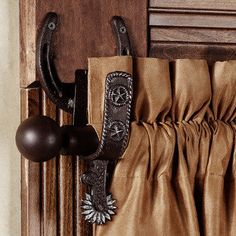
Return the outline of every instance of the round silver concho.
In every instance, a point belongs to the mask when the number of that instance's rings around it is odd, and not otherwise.
[[[109,127],[110,133],[110,138],[114,141],[121,141],[124,137],[126,132],[126,128],[124,123],[120,121],[115,121],[111,123]]]
[[[126,104],[129,100],[129,93],[128,89],[125,86],[121,85],[115,85],[117,86],[113,86],[115,87],[111,89],[109,93],[109,97],[112,102],[115,106],[122,106]]]

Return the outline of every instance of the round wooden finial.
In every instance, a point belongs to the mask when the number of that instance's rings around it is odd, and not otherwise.
[[[39,162],[46,161],[58,155],[62,144],[62,139],[59,125],[52,119],[48,117],[44,116],[34,116],[22,122],[18,129],[16,133],[16,144],[19,150],[24,157],[32,161]]]

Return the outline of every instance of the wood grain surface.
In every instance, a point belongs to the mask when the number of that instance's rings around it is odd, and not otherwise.
[[[87,189],[85,185],[81,183],[80,178],[81,175],[87,170],[87,166],[85,162],[80,160],[79,159],[78,155],[73,159],[74,161],[74,204],[73,208],[74,216],[73,214],[74,220],[74,235],[88,236],[92,236],[93,235],[92,230],[92,225],[87,223],[86,222],[81,216],[82,209],[81,208],[81,200],[84,199],[85,194]]]
[[[235,44],[236,42],[236,30],[222,29],[191,28],[188,27],[184,28],[173,27],[169,28],[161,27],[154,27],[150,29],[150,34],[152,41],[159,42],[167,41],[170,42],[177,42],[198,43],[204,43],[209,45],[214,44]]]
[[[209,45],[182,43],[171,43],[165,42],[163,43],[159,42],[157,43],[153,43],[151,44],[150,53],[149,57],[156,57],[170,60],[170,61],[174,60],[178,58],[185,58],[204,59],[208,60],[209,64],[211,64],[216,61],[232,60],[236,60],[236,50],[235,45],[224,45],[220,47],[217,45],[218,44],[209,46]]]
[[[59,202],[58,206],[59,220],[59,235],[62,236],[67,235],[69,236],[73,236],[73,193],[74,195],[73,186],[73,158],[70,156],[65,156],[61,155],[59,158],[58,163],[58,184],[59,194],[58,198]],[[67,124],[72,124],[72,122],[71,115],[60,110],[59,115],[60,125]]]
[[[20,14],[20,85],[23,89],[29,85],[36,80],[36,69],[35,71],[36,65],[35,55],[36,47],[36,27],[37,29],[36,20],[36,0],[20,0],[19,2]]]
[[[22,157],[21,164],[21,236],[41,236],[41,200],[42,202],[41,195],[41,164],[36,163],[29,161]],[[40,105],[41,101],[40,96],[40,88],[33,88],[29,89],[21,89],[21,119],[23,120],[29,117],[40,114]]]
[[[178,1],[169,0],[165,1],[161,0],[150,0],[149,11],[149,56],[174,60],[178,58],[183,58],[206,59],[210,64],[215,61],[220,61],[225,60],[236,59],[236,23],[236,1],[228,1],[208,0],[204,1],[176,0]]]
[[[170,8],[180,8],[199,9],[209,9],[226,10],[230,10],[228,11],[235,10],[236,8],[236,1],[234,0],[206,0],[202,1],[196,0],[150,0],[150,7]]]
[[[76,69],[80,69],[87,68],[87,57],[108,56],[116,55],[116,44],[111,27],[110,22],[113,15],[118,15],[123,17],[129,29],[130,38],[136,55],[143,56],[146,54],[147,48],[146,42],[143,42],[147,35],[146,18],[146,10],[147,1],[133,0],[129,1],[121,0],[120,1],[114,0],[85,0],[70,0],[64,1],[53,0],[49,1],[37,1],[36,21],[38,25],[41,22],[46,12],[52,11],[58,13],[60,17],[59,26],[55,36],[55,56],[56,54],[55,63],[61,80],[65,82],[74,82],[74,73]]]
[[[58,161],[56,157],[46,162],[42,163],[42,170],[41,174],[42,178],[42,225],[41,223],[42,229],[42,235],[46,236],[47,235],[54,236],[58,236],[58,228],[57,230],[58,222],[57,223],[58,215],[58,211],[57,213],[58,205],[58,182],[57,175],[58,171],[57,169]],[[57,121],[57,110],[53,103],[49,99],[43,91],[42,93],[42,114],[51,118]]]
[[[235,12],[234,14],[210,14],[207,10],[207,14],[205,14],[201,10],[198,14],[195,10],[195,12],[187,12],[183,13],[178,11],[165,11],[167,12],[159,11],[150,11],[149,25],[152,26],[178,27],[186,27],[205,28],[209,28],[232,29],[236,29],[236,22],[235,20],[236,16]]]
[[[21,59],[23,62],[21,76],[21,87],[26,87],[36,80],[35,74],[35,69],[36,33],[40,26],[47,12],[56,12],[60,18],[58,26],[53,38],[54,46],[55,64],[61,81],[66,82],[74,82],[74,73],[76,69],[87,69],[87,57],[108,56],[112,56],[116,55],[116,44],[110,23],[112,16],[119,15],[123,17],[129,29],[129,33],[133,49],[136,56],[145,56],[147,52],[146,35],[147,37],[147,0],[134,0],[128,1],[122,0],[118,1],[114,0],[89,0],[85,1],[79,0],[53,0],[49,1],[43,0],[38,1],[32,0],[20,0],[21,18]]]

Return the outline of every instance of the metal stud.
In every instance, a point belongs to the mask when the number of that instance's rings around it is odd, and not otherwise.
[[[125,86],[119,85],[117,86],[116,86],[112,89],[111,90],[109,94],[109,97],[113,104],[117,106],[122,106],[126,104],[129,99],[129,94],[128,90]]]

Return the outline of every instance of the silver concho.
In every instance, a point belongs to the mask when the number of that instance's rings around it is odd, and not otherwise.
[[[121,141],[124,137],[126,132],[126,128],[124,123],[120,121],[115,121],[111,123],[109,127],[110,133],[110,138],[114,141]]]
[[[112,102],[115,106],[122,106],[126,104],[129,100],[129,92],[127,88],[125,86],[121,85],[117,85],[112,89],[111,89],[109,93],[109,97]]]
[[[106,201],[107,199],[107,209],[102,211],[97,210],[94,205],[93,202],[93,196],[90,194],[86,193],[85,196],[85,200],[82,200],[82,204],[81,207],[84,211],[81,213],[85,216],[85,220],[89,222],[90,223],[95,223],[99,225],[105,224],[107,221],[111,221],[111,217],[116,214],[115,211],[117,207],[115,205],[116,200],[113,200],[111,194],[107,196]]]

